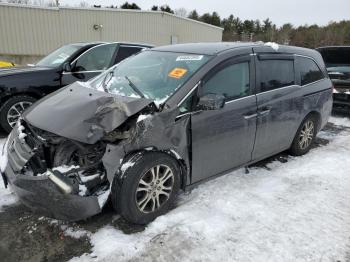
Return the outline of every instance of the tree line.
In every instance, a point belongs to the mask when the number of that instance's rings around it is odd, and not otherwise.
[[[233,15],[222,19],[217,12],[199,14],[195,9],[189,12],[184,8],[173,9],[168,5],[159,6],[155,5],[149,10],[154,11],[161,11],[166,12],[195,20],[223,28],[223,41],[255,41],[274,42],[311,48],[328,45],[350,45],[350,20],[346,20],[338,22],[329,22],[329,24],[324,26],[312,25],[305,25],[296,27],[289,23],[283,25],[278,27],[268,18],[264,20],[243,20]],[[34,4],[48,6],[59,6],[60,0],[7,0],[7,2],[23,4]],[[126,2],[119,6],[116,5],[104,6],[104,8],[110,8],[131,9],[142,10],[136,3]],[[79,4],[80,7],[93,7],[85,1],[81,1]],[[96,8],[100,8],[102,5],[92,5]]]
[[[287,23],[279,27],[268,18],[262,21],[258,20],[242,20],[238,17],[231,15],[229,17],[221,19],[217,12],[205,13],[201,15],[195,10],[188,12],[185,8],[181,8],[173,10],[167,5],[162,6],[154,6],[150,9],[153,11],[162,11],[199,21],[216,26],[224,28],[223,35],[223,41],[253,41],[276,42],[282,44],[301,46],[312,48],[328,45],[350,45],[350,20],[337,22],[329,22],[329,24],[325,26],[311,25],[306,25],[295,27],[290,23]],[[130,4],[126,2],[118,8],[125,9],[142,9],[134,3]]]
[[[199,16],[195,9],[189,14],[189,18],[225,28],[224,29],[223,34],[223,41],[253,41],[276,42],[282,44],[301,46],[312,48],[329,45],[350,45],[350,20],[337,22],[329,22],[327,26],[310,25],[306,25],[295,27],[290,23],[287,23],[279,27],[268,18],[262,21],[258,20],[242,20],[238,17],[231,15],[228,18],[220,19],[219,15],[215,12],[211,14],[207,13]]]

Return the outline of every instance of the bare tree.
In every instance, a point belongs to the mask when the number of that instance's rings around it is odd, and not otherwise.
[[[188,16],[188,12],[184,7],[180,7],[182,8],[175,9],[174,14],[175,12],[175,15],[182,17],[186,17]]]
[[[79,7],[83,8],[87,8],[90,7],[89,3],[85,1],[81,1],[79,4]]]

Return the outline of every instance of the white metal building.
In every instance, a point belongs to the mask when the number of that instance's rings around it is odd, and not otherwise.
[[[126,41],[147,43],[158,45],[192,42],[216,42],[222,40],[222,28],[159,11],[147,11],[99,8],[91,8],[87,9],[66,7],[54,8],[47,8],[9,4],[0,4],[0,59],[6,59],[18,63],[26,63],[34,61],[66,43],[92,41]]]

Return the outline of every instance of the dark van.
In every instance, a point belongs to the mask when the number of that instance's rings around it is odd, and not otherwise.
[[[116,211],[131,222],[142,224],[148,223],[171,208],[180,189],[185,190],[207,180],[258,161],[285,150],[294,155],[303,155],[309,151],[318,131],[326,125],[332,109],[332,85],[320,54],[314,50],[274,44],[252,43],[195,43],[160,47],[143,51],[106,71],[98,77],[84,84],[77,82],[45,98],[24,113],[23,118],[12,131],[4,147],[2,175],[23,202],[34,210],[48,216],[66,220],[80,220],[100,212],[106,201],[110,198]]]

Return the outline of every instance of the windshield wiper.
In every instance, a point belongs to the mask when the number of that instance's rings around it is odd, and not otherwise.
[[[134,92],[138,94],[141,98],[145,98],[144,94],[138,89],[134,83],[130,80],[128,76],[125,76],[125,80],[126,78],[127,80],[128,81],[130,86],[133,90]]]
[[[114,71],[113,70],[109,72],[108,72],[104,78],[102,82],[102,86],[105,92],[108,93],[109,93],[109,89],[107,87],[108,82],[112,79],[114,75]],[[107,82],[108,77],[109,79]]]

